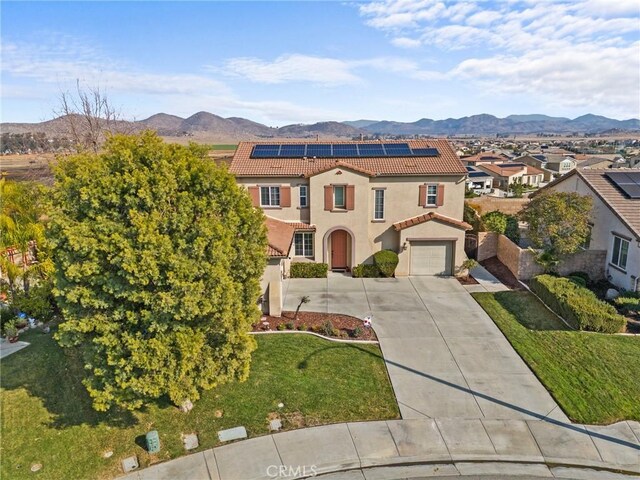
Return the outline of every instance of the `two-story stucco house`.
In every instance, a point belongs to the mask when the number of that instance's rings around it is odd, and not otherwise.
[[[582,195],[589,195],[593,200],[593,208],[591,214],[592,231],[586,248],[607,251],[606,263],[604,267],[606,277],[620,289],[635,291],[640,290],[640,172],[632,169],[605,169],[601,170],[591,169],[576,169],[546,186],[544,190],[564,192],[576,192]]]
[[[328,263],[330,270],[350,272],[357,264],[372,263],[372,255],[383,248],[397,251],[400,259],[395,275],[451,275],[466,258],[464,251],[464,232],[471,227],[462,221],[463,216],[466,169],[446,140],[417,140],[398,142],[363,141],[339,142],[241,142],[230,164],[230,171],[236,176],[237,182],[247,188],[256,207],[262,208],[267,216],[271,242],[272,258],[287,259],[273,263],[286,275],[289,261],[311,261]],[[286,230],[289,236],[276,234]],[[292,238],[288,249],[287,238]]]

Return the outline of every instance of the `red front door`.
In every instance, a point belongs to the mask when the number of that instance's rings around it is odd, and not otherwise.
[[[348,233],[344,230],[337,230],[331,233],[331,269],[346,269],[347,265],[347,245]]]

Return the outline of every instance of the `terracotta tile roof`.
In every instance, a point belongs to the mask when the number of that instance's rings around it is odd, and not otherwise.
[[[463,229],[468,230],[473,228],[470,224],[433,212],[422,214],[393,224],[394,230],[399,231],[428,221],[435,220],[450,224]]]
[[[482,152],[472,156],[464,157],[461,160],[468,163],[487,162],[503,162],[510,159],[505,155],[500,153],[490,152]]]
[[[510,176],[521,172],[525,169],[525,165],[516,167],[504,167],[500,164],[482,164],[477,167],[484,170],[487,170],[500,176]]]
[[[606,173],[612,171],[608,169],[589,169],[581,170],[575,169],[550,183],[542,189],[535,192],[533,196],[540,193],[569,178],[574,175],[578,175],[590,188],[611,210],[621,221],[625,225],[631,230],[638,240],[640,240],[640,199],[630,199],[606,177]],[[614,171],[638,171],[631,169],[617,169]]]
[[[267,254],[272,257],[286,257],[288,254],[292,243],[295,230],[294,225],[271,217],[267,216],[265,222],[267,227],[268,245]]]
[[[287,257],[293,241],[295,231],[315,231],[315,226],[301,222],[286,222],[272,217],[266,216],[265,221],[267,228],[268,243],[267,252],[268,256],[273,257]]]
[[[376,173],[374,171],[357,166],[350,163],[348,161],[338,160],[331,164],[324,165],[318,169],[305,175],[306,177],[310,177],[317,174],[324,172],[336,167],[340,167],[353,170],[357,172],[362,173],[369,176],[376,176]]]
[[[296,158],[254,159],[250,158],[253,146],[257,144],[272,144],[280,142],[243,142],[239,144],[229,168],[232,173],[240,177],[259,177],[272,176],[299,177],[313,175],[330,168],[340,166],[360,171],[369,175],[383,176],[404,175],[423,175],[452,174],[464,175],[466,170],[448,142],[443,139],[428,139],[430,140],[386,141],[384,143],[407,143],[413,148],[437,148],[440,156],[434,157],[396,157],[322,158],[310,159]],[[328,142],[318,143],[381,143],[377,141],[356,141]],[[295,142],[287,140],[286,143],[315,143],[304,140]]]
[[[542,170],[532,166],[527,166],[527,170],[526,174],[529,175],[537,175],[545,173]]]

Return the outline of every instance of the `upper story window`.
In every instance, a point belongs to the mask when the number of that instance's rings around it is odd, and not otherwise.
[[[438,186],[436,185],[427,185],[426,205],[432,206],[436,206],[437,204],[437,194]]]
[[[299,188],[299,205],[301,208],[305,208],[309,206],[308,203],[308,186],[306,185],[300,185]]]
[[[276,186],[261,186],[260,189],[260,198],[261,206],[280,206],[280,187]]]
[[[373,216],[374,220],[384,220],[384,196],[385,190],[381,189],[374,189],[374,212]]]
[[[612,253],[611,264],[612,264],[626,271],[627,260],[629,247],[629,241],[622,238],[614,235],[613,249]]]
[[[346,208],[346,203],[345,186],[333,186],[333,207],[337,209],[342,209]]]

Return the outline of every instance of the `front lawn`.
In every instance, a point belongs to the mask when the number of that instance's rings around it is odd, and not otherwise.
[[[640,420],[640,377],[637,373],[638,360],[640,356],[640,337],[621,336],[571,331],[531,293],[510,291],[494,293],[474,293],[474,298],[491,317],[515,349],[535,373],[572,421],[590,424],[607,424],[626,419]]]
[[[51,336],[33,332],[20,337],[32,345],[2,361],[2,378],[0,391],[2,448],[1,478],[34,478],[30,469],[32,464],[43,464],[39,475],[46,479],[107,478],[121,474],[119,462],[123,458],[137,453],[141,466],[185,454],[179,434],[197,432],[200,440],[200,450],[216,446],[218,430],[243,425],[251,436],[268,434],[268,417],[279,414],[288,429],[335,422],[399,418],[399,412],[379,348],[374,345],[353,345],[331,342],[307,335],[262,335],[257,338],[258,348],[253,357],[251,373],[247,382],[230,384],[204,394],[189,414],[182,413],[166,402],[153,403],[140,413],[116,412],[105,414],[95,412],[81,382],[81,364],[61,350]],[[143,451],[144,433],[157,428],[161,437],[162,450],[156,457]],[[103,453],[114,451],[110,458],[103,458]]]

